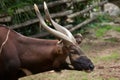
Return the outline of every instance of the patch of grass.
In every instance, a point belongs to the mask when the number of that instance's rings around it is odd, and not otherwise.
[[[105,77],[100,76],[96,76],[94,72],[91,73],[87,73],[79,71],[64,71],[64,72],[60,74],[56,73],[49,73],[51,74],[47,73],[49,74],[45,73],[39,74],[36,75],[23,78],[19,79],[22,80],[119,80],[116,78],[111,77],[108,79],[103,78]]]
[[[100,37],[104,35],[106,32],[112,28],[112,27],[108,25],[106,26],[102,26],[97,28],[96,33],[96,37]]]
[[[115,19],[106,14],[102,15],[97,16],[97,20],[87,25],[85,25],[87,26],[81,29],[83,30],[79,31],[83,33],[81,34],[85,34],[86,30],[88,30],[88,33],[91,28],[94,29],[95,29],[95,34],[97,38],[99,38],[103,37],[103,36],[107,31],[111,29],[116,31],[119,32],[120,32],[120,27],[119,26],[107,25],[103,25],[100,23],[108,23],[114,20]]]
[[[117,80],[119,79],[113,78],[108,79],[111,80]]]
[[[111,29],[117,31],[117,32],[120,32],[120,27],[117,26],[105,25],[104,26],[101,26],[99,25],[98,27],[96,27],[97,28],[93,27],[94,28],[97,30],[95,31],[96,37],[100,38],[99,37],[102,37],[108,30],[111,30]],[[114,41],[114,39],[111,39],[112,41]],[[97,25],[97,24],[96,24]],[[99,27],[100,26],[100,27]]]
[[[118,32],[120,32],[120,27],[118,26],[114,26],[113,29],[114,30]]]
[[[109,22],[113,21],[113,18],[107,14],[105,14],[97,16],[98,20],[97,18],[98,22],[102,22],[100,23],[105,22]]]
[[[98,63],[100,61],[109,61],[116,60],[120,58],[120,54],[119,53],[114,51],[114,52],[107,54],[109,55],[99,56],[101,57],[92,58],[93,63]]]
[[[111,53],[112,54],[99,58],[102,60],[108,61],[111,60],[115,60],[120,58],[120,54],[116,52],[115,52]]]
[[[113,42],[118,42],[120,41],[115,38],[108,38],[110,39],[105,39],[105,41],[115,43]]]

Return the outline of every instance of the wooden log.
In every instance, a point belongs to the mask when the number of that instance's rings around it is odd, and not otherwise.
[[[71,10],[66,10],[68,11],[64,11],[56,13],[51,14],[52,19],[53,18],[57,17],[61,17],[66,16],[73,13],[73,11]]]
[[[65,27],[65,28],[70,29],[74,26],[71,24],[66,26]]]
[[[79,2],[83,2],[87,0],[58,0],[56,1],[55,1],[47,3],[47,4],[49,8],[52,7],[56,6],[67,3],[72,2],[74,3]],[[20,9],[20,8],[14,11],[16,12],[13,14],[19,14],[27,11],[34,10],[33,6],[26,6],[24,7]],[[9,15],[8,14],[0,14],[0,17],[4,17]],[[43,9],[43,5],[39,4],[41,5],[38,5],[39,9]]]
[[[0,13],[0,18],[8,16],[8,14],[2,13],[1,15]]]
[[[11,25],[10,28],[15,29],[27,26],[35,23],[39,22],[39,19],[37,17],[36,19],[32,19],[24,22],[24,23],[17,24],[15,25]],[[62,17],[70,14],[74,11],[71,10],[66,11],[57,13],[55,13],[51,14],[52,19],[53,18],[58,17]]]
[[[38,38],[45,37],[50,35],[50,33],[46,32],[42,32],[44,33],[34,34],[36,35],[31,35],[30,37]],[[69,29],[73,27],[73,25],[69,25],[65,26],[67,29]]]
[[[73,3],[84,2],[88,1],[86,0],[71,0]]]
[[[116,23],[112,22],[107,23],[105,22],[106,23],[102,23],[99,25],[104,26],[108,25],[113,26],[120,26],[120,23]]]
[[[33,6],[26,6],[24,7],[20,9],[20,8],[14,11],[16,12],[13,14],[20,14],[27,11],[34,10]],[[50,2],[47,4],[49,8],[50,7],[54,7],[54,6],[63,4],[67,2],[70,2],[70,0],[56,0],[58,1]],[[0,14],[0,17],[6,17],[7,18],[8,17],[12,17],[7,14]],[[39,9],[43,9],[43,5],[39,4],[41,5],[38,5],[38,7]]]
[[[87,0],[58,0],[56,1],[55,1],[47,3],[47,5],[49,8],[52,7],[56,6],[67,3],[72,2],[76,3],[77,2],[82,2]],[[15,12],[15,14],[19,14],[17,13],[21,14],[20,13],[32,10],[34,10],[33,6],[25,6],[25,7],[21,9],[17,9]],[[43,5],[39,4],[41,5],[38,5],[39,10],[40,9],[43,9]]]
[[[0,18],[0,22],[2,23],[9,22],[11,21],[11,17],[9,16],[5,17]]]
[[[79,24],[74,27],[73,26],[67,27],[71,32],[72,32],[82,27],[83,26],[84,26],[93,21],[97,19],[97,17],[93,17],[93,18],[88,19],[83,22]],[[34,37],[38,38],[45,37],[50,35],[50,33],[46,32],[44,33],[42,33],[30,36],[30,37]]]
[[[63,4],[67,2],[70,2],[70,0],[59,0],[55,1],[47,3],[47,5],[49,8],[52,7]],[[33,6],[25,6],[25,7],[21,9],[17,9],[15,12],[15,14],[19,14],[17,13],[21,14],[20,13],[32,10],[34,10]],[[41,5],[38,5],[39,10],[40,9],[43,9],[43,5],[39,4]]]
[[[83,26],[84,26],[97,19],[97,17],[93,17],[93,18],[88,19],[83,22],[79,24],[74,27],[73,26],[73,25],[69,27],[66,26],[67,28],[68,29],[72,32],[82,27]],[[45,37],[50,35],[50,33],[46,32],[42,33],[41,33],[30,36],[30,37],[34,37],[38,38]]]
[[[71,18],[79,16],[85,13],[86,13],[91,10],[95,7],[97,6],[101,6],[107,3],[109,1],[106,0],[104,1],[103,1],[99,3],[97,3],[91,6],[90,7],[78,12],[76,12],[72,14],[68,15],[68,18]]]
[[[29,37],[40,38],[45,37],[50,35],[50,33],[46,32],[42,33],[41,33],[29,36]]]
[[[82,27],[83,26],[84,26],[89,23],[97,19],[98,18],[95,17],[88,19],[81,23],[70,29],[71,33],[72,32]]]
[[[12,25],[9,27],[12,29],[16,29],[24,27],[38,22],[40,21],[37,19],[31,19],[33,20],[26,21],[23,23]]]
[[[47,4],[49,8],[52,7],[66,3],[71,2],[71,0],[57,0],[59,1],[50,2]],[[20,13],[32,10],[34,10],[33,6],[25,6],[24,8],[15,10],[15,13],[13,14],[20,14]],[[8,19],[8,16],[10,18],[12,17],[7,14],[0,14],[0,18],[3,17],[5,18],[3,19],[1,19],[0,22],[10,22],[12,20]],[[79,2],[83,2],[87,0],[72,0],[73,3]],[[38,5],[39,9],[43,9],[43,5]],[[59,15],[58,14],[58,16],[59,16]]]

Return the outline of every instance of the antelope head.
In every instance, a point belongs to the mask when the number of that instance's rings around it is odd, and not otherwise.
[[[41,15],[41,14],[36,4],[34,4],[34,8],[37,15],[39,19],[40,23],[47,31],[56,36],[62,40],[62,42],[58,44],[63,44],[63,47],[62,45],[64,52],[65,50],[65,55],[67,52],[69,59],[69,61],[67,61],[67,56],[66,59],[66,63],[67,63],[69,62],[73,69],[76,70],[82,70],[89,71],[89,72],[93,70],[94,68],[94,66],[90,59],[89,59],[81,49],[79,46],[78,40],[77,42],[74,36],[73,36],[71,32],[64,27],[60,25],[53,20],[52,19],[49,13],[46,3],[44,1],[44,10],[47,17],[47,18],[55,28],[55,29],[50,28],[45,22],[42,16]]]

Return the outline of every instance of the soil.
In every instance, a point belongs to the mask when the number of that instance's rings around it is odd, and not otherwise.
[[[98,76],[103,78],[99,80],[120,80],[120,56],[118,56],[118,58],[110,59],[106,61],[107,60],[99,60],[95,63],[95,67],[96,67],[94,71],[94,76]],[[120,43],[118,42],[108,42],[96,41],[92,41],[94,42],[90,42],[86,44],[90,44],[92,48],[86,52],[88,52],[89,53],[89,57],[90,56],[93,58],[105,57],[111,55],[113,52],[118,54],[120,55]]]

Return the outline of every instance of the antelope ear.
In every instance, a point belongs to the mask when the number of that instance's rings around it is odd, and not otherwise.
[[[80,33],[75,35],[74,34],[74,38],[75,38],[77,43],[80,44],[82,42],[83,38],[81,34]]]
[[[56,43],[59,45],[59,44],[63,44],[63,40],[60,40]]]

